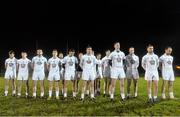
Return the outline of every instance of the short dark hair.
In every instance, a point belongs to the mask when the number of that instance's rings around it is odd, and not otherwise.
[[[148,44],[147,48],[152,47],[154,46],[152,44]]]
[[[75,52],[75,50],[73,49],[69,49],[69,52]]]
[[[22,51],[21,53],[28,53],[26,51]]]
[[[54,49],[52,50],[58,52],[57,49]]]
[[[120,44],[120,42],[114,42],[114,45],[118,43]]]
[[[166,50],[170,48],[171,49],[173,48],[170,46],[166,46],[165,49]]]
[[[12,50],[11,50],[7,53],[11,54],[15,54],[16,53]]]
[[[87,48],[85,49],[89,48],[93,48],[89,45],[85,47]]]

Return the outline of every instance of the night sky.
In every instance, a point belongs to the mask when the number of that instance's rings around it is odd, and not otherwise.
[[[12,49],[16,52],[17,59],[20,57],[20,52],[24,50],[28,52],[31,59],[35,54],[35,48],[41,48],[44,50],[44,54],[49,58],[51,55],[51,51],[55,48],[65,53],[67,48],[67,42],[69,48],[73,48],[77,51],[84,52],[85,48],[88,44],[92,46],[96,53],[99,52],[103,52],[107,49],[113,49],[113,43],[117,41],[121,42],[121,49],[127,54],[128,47],[133,46],[135,47],[137,55],[141,57],[146,53],[145,47],[150,43],[154,45],[155,49],[155,53],[159,55],[163,54],[164,48],[169,45],[174,48],[173,55],[175,58],[175,63],[180,65],[180,57],[179,53],[180,47],[180,40],[179,42],[180,34],[180,2],[171,0],[139,0],[141,1],[133,0],[122,0],[102,1],[96,0],[96,2],[86,0],[82,2],[78,1],[61,1],[57,2],[44,0],[40,2],[34,1],[16,1],[3,3],[1,9],[1,29],[0,36],[2,41],[0,47],[0,55],[1,69],[5,59],[8,55],[8,51]]]

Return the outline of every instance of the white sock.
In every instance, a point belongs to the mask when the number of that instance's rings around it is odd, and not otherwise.
[[[114,98],[114,94],[110,94],[110,98],[113,99]]]
[[[59,97],[59,91],[56,91],[56,97]]]
[[[138,92],[134,93],[134,97],[137,97],[137,93]]]
[[[62,95],[64,92],[62,88],[62,90]]]
[[[11,93],[16,94],[16,90],[12,90],[14,91]]]
[[[7,91],[4,92],[6,97],[8,95],[8,91]]]
[[[84,93],[82,93],[81,96],[82,99],[84,99]]]
[[[174,98],[173,92],[169,92],[169,94],[170,98]]]
[[[73,92],[73,97],[76,97],[76,92]]]
[[[123,93],[121,93],[121,98],[124,99],[125,98],[125,94]]]
[[[104,91],[103,94],[106,94],[106,91]]]
[[[33,93],[33,97],[36,97],[36,93]]]
[[[163,94],[162,92],[162,98],[165,98],[166,97],[164,92]]]
[[[18,96],[21,96],[21,93],[18,93]]]
[[[49,97],[52,97],[52,90],[49,90]]]
[[[153,98],[152,97],[151,94],[148,94],[149,99]]]
[[[39,96],[43,97],[44,96],[44,92],[41,92],[41,95]]]
[[[28,93],[26,91],[25,95],[28,96]]]
[[[157,96],[154,96],[154,99],[157,99]]]
[[[91,94],[91,98],[94,98],[94,94]]]
[[[67,93],[64,93],[64,97],[67,97]]]

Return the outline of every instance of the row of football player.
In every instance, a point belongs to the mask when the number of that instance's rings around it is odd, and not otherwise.
[[[100,78],[104,77],[104,96],[109,95],[111,100],[113,100],[114,96],[116,81],[118,79],[120,80],[120,84],[121,98],[124,102],[125,98],[124,87],[124,81],[127,77],[127,98],[131,97],[130,96],[130,88],[131,82],[133,79],[134,89],[134,97],[137,97],[137,82],[139,78],[138,68],[139,66],[139,57],[134,54],[134,48],[132,47],[129,48],[129,54],[126,56],[120,49],[120,43],[116,42],[114,45],[115,50],[110,53],[110,50],[106,51],[106,56],[102,59],[99,53],[96,58],[93,54],[92,47],[88,46],[86,49],[86,54],[79,53],[79,64],[78,63],[78,59],[74,56],[75,51],[70,50],[67,56],[63,58],[63,53],[59,54],[59,59],[57,50],[53,50],[52,54],[52,58],[48,60],[43,56],[43,51],[40,49],[37,50],[37,56],[33,57],[32,62],[27,58],[27,53],[22,51],[22,58],[18,60],[15,59],[13,50],[9,52],[9,58],[5,62],[6,71],[5,74],[5,97],[8,93],[8,88],[9,80],[12,80],[12,92],[14,96],[16,93],[16,86],[15,82],[16,74],[16,70],[19,72],[17,77],[18,83],[18,96],[21,96],[21,91],[22,83],[25,82],[26,84],[26,96],[28,96],[29,87],[28,83],[29,71],[29,64],[33,69],[33,73],[32,77],[33,83],[33,97],[36,98],[36,89],[37,81],[40,80],[41,93],[40,96],[43,97],[44,95],[44,89],[45,67],[49,70],[48,78],[49,84],[49,95],[48,100],[52,98],[53,83],[55,83],[56,95],[56,99],[59,99],[59,80],[62,79],[63,81],[63,97],[66,98],[67,96],[67,83],[72,80],[73,86],[73,97],[76,97],[79,88],[78,87],[79,79],[82,78],[83,84],[81,92],[81,100],[84,100],[84,95],[86,90],[90,90],[92,100],[96,99],[95,98],[94,94],[100,94]],[[170,47],[165,48],[165,52],[160,58],[154,53],[154,49],[152,45],[147,45],[147,53],[142,59],[142,66],[145,71],[145,79],[147,82],[147,88],[148,98],[150,102],[157,102],[158,86],[159,75],[158,72],[158,67],[160,67],[162,71],[163,82],[162,87],[162,98],[165,99],[165,87],[168,82],[169,88],[169,96],[172,100],[174,97],[173,92],[173,88],[174,74],[172,65],[173,63],[173,57],[171,56],[172,48]],[[154,85],[154,96],[152,96],[151,89],[152,82]],[[76,69],[76,64],[80,66]],[[64,66],[65,69],[61,68],[60,66]],[[125,74],[124,65],[126,69],[126,73]]]

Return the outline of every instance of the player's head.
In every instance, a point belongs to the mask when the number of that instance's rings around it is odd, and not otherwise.
[[[62,52],[59,53],[59,58],[62,59],[64,58],[62,57],[64,57]]]
[[[153,45],[149,44],[147,47],[147,52],[151,54],[152,52],[153,54],[154,49]]]
[[[90,55],[91,53],[92,55],[92,47],[91,46],[87,46],[86,49],[86,53]]]
[[[69,56],[73,56],[74,52],[74,50],[73,49],[69,49],[69,53],[68,51],[69,55]]]
[[[169,46],[165,48],[165,52],[167,55],[171,55],[172,51],[172,47]]]
[[[12,58],[15,56],[15,52],[12,50],[10,50],[9,53],[9,57]]]
[[[110,54],[110,50],[106,50],[105,52],[106,56],[109,56]]]
[[[27,58],[27,52],[23,51],[21,53],[22,58]]]
[[[115,42],[114,45],[115,50],[120,50],[120,42]]]
[[[57,49],[53,49],[52,54],[53,57],[57,57],[58,53]]]
[[[75,54],[75,50],[74,49],[70,49],[72,50],[73,57]]]
[[[37,54],[38,56],[42,56],[43,54],[43,53],[42,49],[37,49]]]
[[[96,56],[97,59],[101,59],[101,54],[99,52]]]
[[[92,55],[94,55],[94,51],[92,49],[91,54]]]
[[[78,55],[79,59],[81,59],[83,55],[83,53],[79,53]]]
[[[135,50],[134,51],[134,47],[130,47],[129,50],[129,54],[134,54]]]

